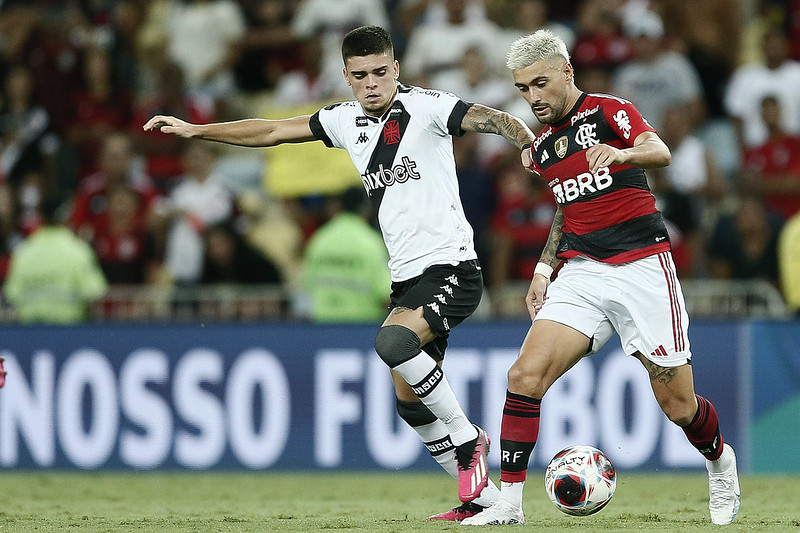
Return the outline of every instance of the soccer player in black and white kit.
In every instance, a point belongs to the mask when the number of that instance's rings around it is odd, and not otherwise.
[[[489,444],[488,435],[467,419],[441,368],[449,331],[473,313],[482,296],[482,276],[473,243],[473,232],[466,219],[460,199],[451,137],[468,131],[499,134],[520,149],[535,137],[522,120],[484,105],[467,103],[448,93],[398,84],[399,68],[388,31],[371,25],[347,33],[342,46],[345,82],[351,87],[356,100],[327,106],[314,114],[278,120],[253,119],[203,125],[191,124],[174,117],[154,116],[144,126],[145,130],[159,129],[163,133],[253,147],[267,147],[288,142],[323,141],[327,146],[346,149],[360,174],[365,188],[377,209],[379,223],[389,254],[392,279],[391,309],[375,339],[375,351],[391,369],[400,416],[414,428],[434,458],[458,481],[460,506],[430,519],[461,520],[492,504],[500,492],[489,478],[486,460]]]
[[[541,399],[550,386],[583,357],[598,350],[614,332],[619,334],[624,351],[640,360],[649,374],[654,395],[667,417],[683,429],[689,441],[705,456],[709,474],[710,514],[714,524],[730,524],[738,513],[740,494],[734,450],[722,438],[715,408],[709,400],[695,394],[688,335],[688,317],[672,258],[669,239],[661,213],[657,210],[643,169],[667,166],[672,158],[668,148],[631,102],[610,95],[582,93],[574,84],[574,72],[565,43],[552,32],[542,30],[514,42],[506,61],[518,89],[544,127],[530,149],[522,152],[523,164],[545,179],[555,195],[557,210],[548,241],[534,273],[526,301],[533,323],[508,374],[508,388],[501,426],[501,496],[491,507],[461,522],[466,525],[523,524],[523,490],[529,459],[538,437]],[[551,285],[551,274],[562,260],[566,262]]]

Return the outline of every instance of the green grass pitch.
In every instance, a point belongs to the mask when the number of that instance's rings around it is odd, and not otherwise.
[[[460,525],[448,522],[427,522],[424,517],[456,506],[456,483],[444,474],[405,472],[350,473],[322,472],[194,473],[176,472],[119,472],[67,473],[0,471],[0,532],[54,531],[217,532],[326,531],[359,532],[464,531]],[[723,529],[710,523],[707,508],[707,481],[703,472],[674,474],[619,472],[616,494],[610,504],[598,514],[583,518],[566,516],[553,508],[543,489],[542,472],[530,472],[526,489],[525,526],[495,526],[489,531],[649,531],[653,532],[736,531],[800,531],[800,477],[752,476],[741,478],[743,502],[735,523]]]

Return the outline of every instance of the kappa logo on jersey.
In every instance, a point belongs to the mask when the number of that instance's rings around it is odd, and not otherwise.
[[[366,143],[370,140],[369,139],[365,132],[361,132],[357,139],[356,144]]]
[[[599,191],[607,188],[611,186],[613,182],[613,178],[608,167],[602,167],[595,173],[587,172],[579,174],[576,178],[561,179],[557,178],[549,182],[555,198],[557,202],[562,205],[575,200],[581,196]]]
[[[596,130],[598,124],[594,123],[586,123],[580,125],[575,136],[575,140],[584,150],[599,143]]]
[[[396,144],[400,142],[400,126],[397,120],[391,120],[386,122],[383,129],[383,134],[384,144],[389,145]]]
[[[613,119],[614,119],[618,127],[622,132],[623,136],[626,140],[630,138],[632,125],[631,127],[630,119],[627,113],[623,108],[618,111],[613,115]]]
[[[420,174],[416,172],[417,163],[406,156],[403,156],[400,164],[390,168],[385,168],[381,162],[376,172],[366,172],[361,175],[362,181],[368,191],[383,188],[398,183],[403,183],[410,179],[420,179]]]
[[[562,136],[555,141],[554,146],[556,154],[559,158],[563,158],[566,154],[568,149],[569,141],[566,136]]]

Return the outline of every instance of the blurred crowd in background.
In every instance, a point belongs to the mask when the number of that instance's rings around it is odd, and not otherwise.
[[[541,128],[514,86],[504,58],[512,40],[546,27],[563,37],[571,53],[578,87],[586,92],[610,93],[633,101],[673,151],[670,167],[647,171],[651,187],[668,222],[679,274],[684,278],[763,279],[781,289],[780,236],[800,210],[800,0],[239,0],[0,0],[0,277],[6,280],[14,250],[45,223],[64,224],[90,246],[109,285],[194,286],[224,283],[276,284],[299,289],[310,283],[304,261],[309,241],[343,209],[342,197],[361,180],[344,153],[327,149],[320,143],[256,150],[185,140],[141,129],[153,114],[169,114],[197,123],[253,117],[278,118],[317,111],[324,104],[353,98],[342,77],[340,40],[351,28],[372,23],[391,30],[403,83],[451,91],[462,98],[514,113],[536,130]],[[548,186],[521,169],[518,152],[500,137],[469,135],[454,140],[464,208],[473,227],[488,290],[516,281],[529,281],[550,229],[555,207]],[[354,211],[375,232],[375,216],[362,206]],[[385,304],[389,280],[373,272],[387,286],[377,303]],[[55,205],[56,217],[45,215]]]

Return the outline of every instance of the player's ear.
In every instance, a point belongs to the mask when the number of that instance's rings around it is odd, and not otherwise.
[[[344,67],[342,72],[346,83],[349,86],[351,86],[351,83],[348,77],[347,69],[348,68]]]
[[[565,75],[566,82],[569,83],[573,81],[574,79],[574,69],[570,62],[565,62],[563,71]]]
[[[399,78],[400,70],[400,66],[398,60],[395,59],[394,62],[394,79],[398,79]]]

